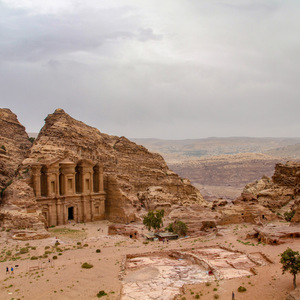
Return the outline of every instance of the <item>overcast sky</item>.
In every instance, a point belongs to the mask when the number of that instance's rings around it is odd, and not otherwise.
[[[45,117],[59,107],[75,118],[97,128],[105,133],[129,137],[152,137],[173,139],[200,138],[214,136],[300,136],[300,0],[100,0],[0,0],[0,107],[7,107],[17,114],[20,121],[29,132],[38,132],[43,125]]]

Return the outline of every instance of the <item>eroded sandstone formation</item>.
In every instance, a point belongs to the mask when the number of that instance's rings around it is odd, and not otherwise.
[[[294,211],[295,209],[295,215],[291,222],[300,222],[300,163],[294,162],[288,162],[285,164],[276,164],[274,174],[271,179],[265,176],[260,180],[250,184],[246,185],[240,197],[235,201],[242,202],[254,201],[272,211],[275,211],[289,204]]]
[[[105,208],[105,218],[113,221],[125,223],[138,220],[138,214],[145,209],[165,209],[167,214],[171,209],[172,205],[204,204],[205,203],[199,191],[191,185],[189,181],[181,179],[177,174],[169,170],[163,158],[158,154],[149,152],[146,148],[135,144],[124,137],[111,136],[102,133],[98,130],[72,118],[61,109],[57,109],[54,113],[49,115],[45,120],[45,124],[30,151],[29,157],[22,163],[25,167],[38,163],[42,164],[49,161],[67,159],[76,163],[80,160],[85,159],[101,164],[104,169],[104,189],[106,193]]]
[[[18,168],[19,166],[25,158],[27,153],[31,146],[31,143],[25,130],[25,127],[20,124],[17,118],[17,116],[8,109],[0,109],[0,191],[2,191],[11,181],[17,174]]]

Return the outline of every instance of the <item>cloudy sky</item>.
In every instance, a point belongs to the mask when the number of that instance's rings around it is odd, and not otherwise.
[[[20,121],[29,132],[38,132],[44,123],[44,118],[58,107],[63,109],[72,116],[106,133],[129,137],[151,137],[175,139],[198,138],[213,136],[300,136],[300,0],[100,0],[0,0],[0,107],[7,107],[17,114]]]

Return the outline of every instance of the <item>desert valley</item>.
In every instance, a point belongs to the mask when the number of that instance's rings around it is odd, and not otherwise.
[[[300,299],[300,288],[294,289],[292,275],[288,272],[282,274],[281,254],[288,248],[300,252],[300,138],[216,138],[174,141],[146,139],[130,139],[106,134],[73,118],[62,109],[57,109],[46,117],[45,124],[35,139],[29,136],[15,114],[10,109],[0,109],[0,180],[1,202],[0,212],[1,270],[0,299],[26,299],[175,299],[179,300],[198,299],[290,299]],[[147,221],[151,214],[161,213],[158,225]],[[296,283],[300,284],[298,276]]]

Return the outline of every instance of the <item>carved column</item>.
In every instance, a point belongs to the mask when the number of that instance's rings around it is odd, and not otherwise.
[[[51,174],[52,173],[46,172],[47,187],[47,197],[50,197],[51,195],[51,182],[50,178]]]
[[[37,197],[41,197],[41,168],[42,166],[40,164],[36,164],[31,166],[32,172],[33,186],[36,198]]]
[[[63,222],[63,213],[62,204],[60,200],[58,200],[57,203],[57,225],[61,225],[65,224]]]
[[[49,206],[49,223],[50,227],[52,225],[56,226],[57,224],[57,211],[55,203],[54,203],[50,205]]]
[[[81,185],[82,189],[81,191],[84,196],[86,193],[85,178],[83,171],[83,170],[82,166],[80,169],[81,173],[81,178],[80,176],[81,181]]]
[[[103,175],[103,168],[101,165],[99,168],[99,192],[103,192],[104,190]]]
[[[94,221],[94,201],[92,198],[90,201],[90,205],[91,217],[91,221]]]
[[[90,176],[89,175],[90,179],[89,178],[90,181],[90,194],[92,194],[94,190],[93,183],[93,173],[95,173],[91,170],[89,174]]]
[[[55,191],[56,197],[59,197],[59,184],[60,186],[59,177],[59,170],[57,170],[55,175],[56,177],[56,187]]]
[[[86,206],[86,202],[84,198],[81,202],[82,206],[82,221],[85,222],[86,222],[86,212],[87,214]]]

